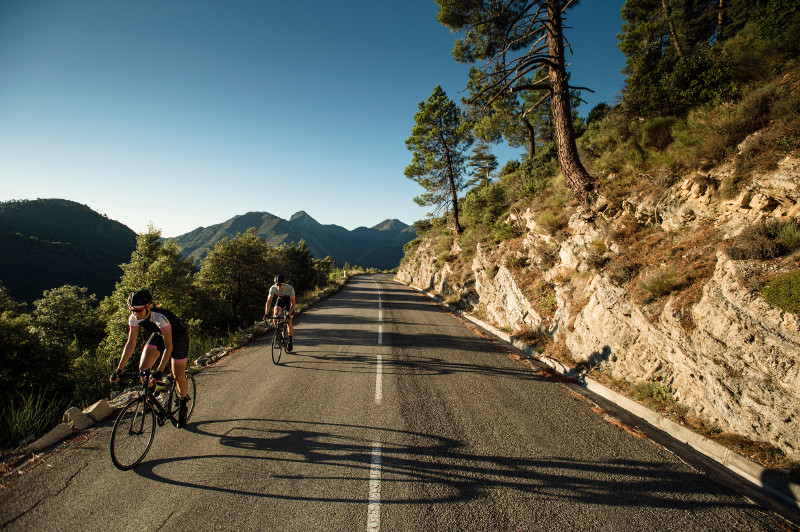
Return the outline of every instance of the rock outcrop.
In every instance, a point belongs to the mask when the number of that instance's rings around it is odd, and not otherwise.
[[[800,215],[800,159],[788,156],[770,173],[756,177],[750,186],[732,199],[721,200],[712,183],[723,181],[732,170],[725,165],[708,173],[690,175],[659,197],[629,198],[618,208],[609,207],[601,197],[593,212],[575,212],[562,238],[554,238],[538,228],[530,210],[510,221],[526,228],[521,250],[501,247],[489,251],[479,246],[468,266],[459,268],[451,260],[438,268],[434,242],[423,241],[403,262],[397,275],[401,280],[472,308],[495,326],[514,331],[536,330],[563,341],[575,363],[601,367],[615,378],[633,382],[656,381],[668,386],[674,397],[691,414],[730,432],[773,444],[794,460],[800,460],[800,318],[770,305],[748,286],[747,280],[765,266],[757,261],[738,261],[717,250],[713,273],[703,280],[702,292],[687,307],[668,295],[662,306],[649,306],[633,295],[630,285],[615,279],[592,261],[600,249],[610,257],[620,253],[620,243],[611,238],[613,227],[627,217],[642,225],[659,228],[666,235],[689,234],[710,226],[725,239],[737,236],[746,226],[768,217],[783,219]],[[539,294],[531,290],[531,282],[545,283],[552,288],[554,308],[544,308]]]

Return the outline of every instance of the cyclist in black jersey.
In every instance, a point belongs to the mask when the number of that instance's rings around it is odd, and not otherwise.
[[[119,377],[135,347],[140,327],[151,334],[140,356],[139,370],[151,369],[158,359],[158,364],[152,380],[161,380],[168,361],[171,361],[171,370],[176,382],[181,399],[179,414],[179,427],[185,426],[186,421],[188,394],[188,384],[185,374],[188,359],[189,341],[187,328],[177,316],[169,310],[155,306],[149,290],[140,290],[130,294],[127,301],[130,312],[128,338],[123,350],[117,370],[109,377],[112,383],[117,382]]]

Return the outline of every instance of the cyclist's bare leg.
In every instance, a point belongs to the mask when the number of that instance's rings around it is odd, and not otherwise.
[[[187,396],[189,388],[185,373],[187,362],[188,359],[171,359],[171,365],[172,373],[175,379],[180,397],[183,398]]]
[[[139,368],[140,372],[146,369],[151,369],[152,367],[161,356],[161,352],[155,346],[148,344],[143,350],[140,359]]]
[[[293,336],[293,315],[288,317],[288,332],[289,336]]]

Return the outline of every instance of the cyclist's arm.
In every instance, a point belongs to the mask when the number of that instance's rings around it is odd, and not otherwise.
[[[264,314],[265,318],[265,322],[269,315],[269,311],[271,307],[271,304],[273,297],[271,293],[268,297],[265,307],[265,312]]]
[[[295,306],[295,298],[296,297],[292,296],[290,298],[290,307],[288,311],[288,313],[291,317],[293,315],[293,311]]]
[[[122,353],[115,375],[112,377],[111,382],[115,382],[119,380],[117,373],[122,372],[135,348],[137,335],[138,335],[138,328],[129,327],[128,338],[124,347]]]

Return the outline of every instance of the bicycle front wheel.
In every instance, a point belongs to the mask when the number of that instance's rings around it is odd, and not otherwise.
[[[130,470],[140,463],[147,453],[153,441],[156,427],[156,414],[151,405],[143,398],[139,397],[132,400],[121,411],[115,422],[111,436],[110,451],[112,462],[119,470]]]
[[[188,384],[188,393],[189,399],[187,403],[187,414],[186,421],[188,422],[192,414],[196,399],[196,386],[194,376],[186,370],[185,376]],[[173,383],[170,389],[169,399],[170,411],[172,417],[177,420],[179,416],[179,409],[180,403],[177,385]]]
[[[283,347],[282,342],[282,333],[283,325],[279,325],[276,329],[273,336],[271,350],[272,348],[272,360],[275,365],[279,364]]]

